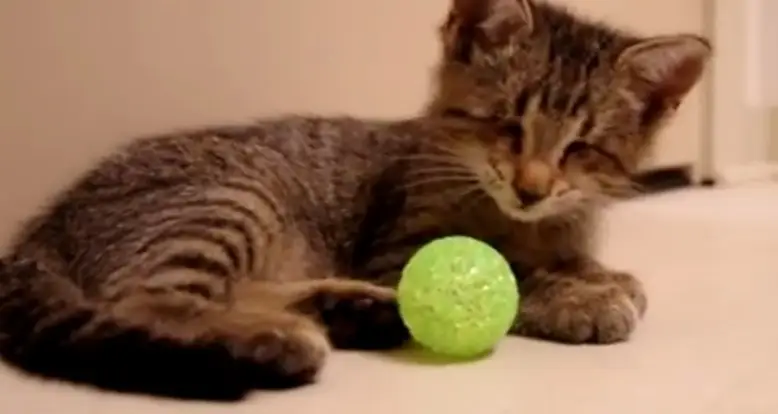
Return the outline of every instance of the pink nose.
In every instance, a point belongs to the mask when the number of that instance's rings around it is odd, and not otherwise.
[[[551,196],[555,196],[563,194],[571,189],[570,185],[564,180],[557,168],[545,162],[536,160],[531,160],[520,166],[517,172],[515,186],[518,196],[524,205],[529,206],[535,204],[545,198]]]
[[[516,179],[517,179],[517,187],[521,188],[525,190],[539,194],[545,194],[548,190],[555,174],[551,167],[546,163],[534,160],[530,160],[518,168]]]

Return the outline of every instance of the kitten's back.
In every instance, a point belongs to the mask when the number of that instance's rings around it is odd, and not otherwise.
[[[110,389],[194,398],[236,399],[258,382],[273,386],[312,381],[330,347],[321,329],[307,319],[261,303],[253,316],[230,310],[234,286],[246,280],[288,281],[327,276],[326,245],[340,243],[354,232],[353,216],[363,183],[383,161],[411,143],[407,135],[384,124],[352,120],[287,117],[239,127],[205,129],[137,140],[101,162],[27,225],[17,237],[12,251],[0,268],[0,352],[6,360],[28,372],[87,383]]]

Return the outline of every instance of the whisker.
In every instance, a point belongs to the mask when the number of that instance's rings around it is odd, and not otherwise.
[[[424,151],[419,153],[402,155],[398,156],[397,159],[436,161],[440,161],[449,162],[453,160],[458,165],[464,151],[464,145],[458,144],[441,145],[440,143],[433,142],[429,142],[425,144],[431,147],[432,151]]]
[[[483,189],[480,185],[478,185],[463,193],[460,197],[460,208],[463,210],[468,210],[476,203],[488,197],[488,195]]]
[[[420,153],[414,153],[412,154],[404,154],[395,156],[392,158],[399,160],[441,160],[448,161],[457,160],[458,156],[451,154]]]
[[[461,144],[451,143],[447,145],[443,145],[437,142],[429,142],[428,144],[434,149],[455,157],[459,157],[462,148],[465,146]]]
[[[631,179],[626,179],[622,186],[622,190],[627,194],[625,195],[630,197],[639,195],[645,192],[646,190],[645,186],[638,182]]]
[[[416,180],[406,183],[401,187],[404,189],[412,189],[417,187],[426,185],[430,184],[461,183],[474,183],[478,182],[478,178],[474,176],[446,176],[442,175],[440,176],[432,176],[425,179]]]
[[[601,190],[600,193],[605,196],[613,200],[631,198],[643,192],[642,184],[628,178],[612,177],[605,175],[594,177],[598,184]]]
[[[414,156],[410,157],[396,158],[396,162],[403,162],[408,163],[408,168],[409,170],[433,167],[452,167],[467,168],[458,160],[453,158],[443,157],[438,158],[426,156]]]
[[[466,168],[461,166],[443,166],[441,167],[434,167],[422,168],[410,170],[406,175],[410,176],[432,174],[449,174],[452,176],[473,176],[472,172]]]
[[[481,183],[471,182],[455,182],[456,185],[439,190],[431,190],[425,193],[421,199],[425,201],[423,204],[428,205],[440,205],[441,202],[447,202],[460,203],[464,196],[477,190],[481,187]]]
[[[444,194],[451,195],[456,198],[460,200],[467,196],[475,191],[479,190],[481,187],[480,183],[475,183],[467,185],[460,187],[455,188],[444,192]]]

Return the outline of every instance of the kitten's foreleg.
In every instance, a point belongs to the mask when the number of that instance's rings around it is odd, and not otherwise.
[[[611,343],[624,341],[628,339],[646,310],[647,302],[645,292],[639,280],[627,273],[610,270],[590,260],[584,260],[554,271],[538,270],[521,282],[522,299],[520,312],[513,333],[570,343]]]

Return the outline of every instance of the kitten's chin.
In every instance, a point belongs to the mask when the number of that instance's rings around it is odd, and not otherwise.
[[[572,214],[582,209],[585,202],[584,198],[582,194],[569,194],[571,195],[552,200],[545,200],[531,207],[523,208],[517,198],[505,199],[493,198],[501,212],[507,217],[515,221],[529,223],[553,219]]]
[[[503,209],[501,210],[506,216],[515,221],[527,223],[539,222],[546,219],[556,216],[557,215],[552,215],[545,211],[541,211],[533,208],[534,209],[529,209],[521,210],[517,209],[507,210]]]

